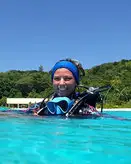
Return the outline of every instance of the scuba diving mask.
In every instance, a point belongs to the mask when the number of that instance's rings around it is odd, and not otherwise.
[[[47,102],[46,107],[47,105],[47,109],[49,113],[49,114],[54,115],[62,115],[66,114],[73,105],[74,103],[74,101],[69,99],[70,98],[64,97],[58,97],[54,98],[54,99]]]

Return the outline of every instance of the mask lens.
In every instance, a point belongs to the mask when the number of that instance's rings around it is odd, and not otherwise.
[[[55,114],[56,112],[56,104],[52,102],[48,102],[47,105],[48,112],[51,114]]]
[[[68,111],[72,106],[74,102],[75,101],[73,101],[66,97],[57,97],[59,98],[55,98],[47,103],[47,108],[49,113],[53,115],[56,114],[57,115],[61,115],[67,113]]]
[[[66,101],[64,100],[57,103],[57,104],[61,109],[62,113],[66,113],[68,109],[68,105]]]

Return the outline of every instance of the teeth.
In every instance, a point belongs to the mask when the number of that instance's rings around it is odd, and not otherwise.
[[[67,90],[65,89],[68,87],[64,86],[60,87],[62,86],[58,86],[58,89],[61,91]]]

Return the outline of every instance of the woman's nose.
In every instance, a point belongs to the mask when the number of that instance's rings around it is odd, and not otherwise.
[[[60,81],[59,85],[60,84],[61,85],[65,84],[65,82],[63,78],[61,78]]]

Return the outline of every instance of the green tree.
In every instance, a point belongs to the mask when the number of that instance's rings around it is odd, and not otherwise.
[[[43,66],[41,64],[39,67],[39,72],[43,72],[44,70]]]

